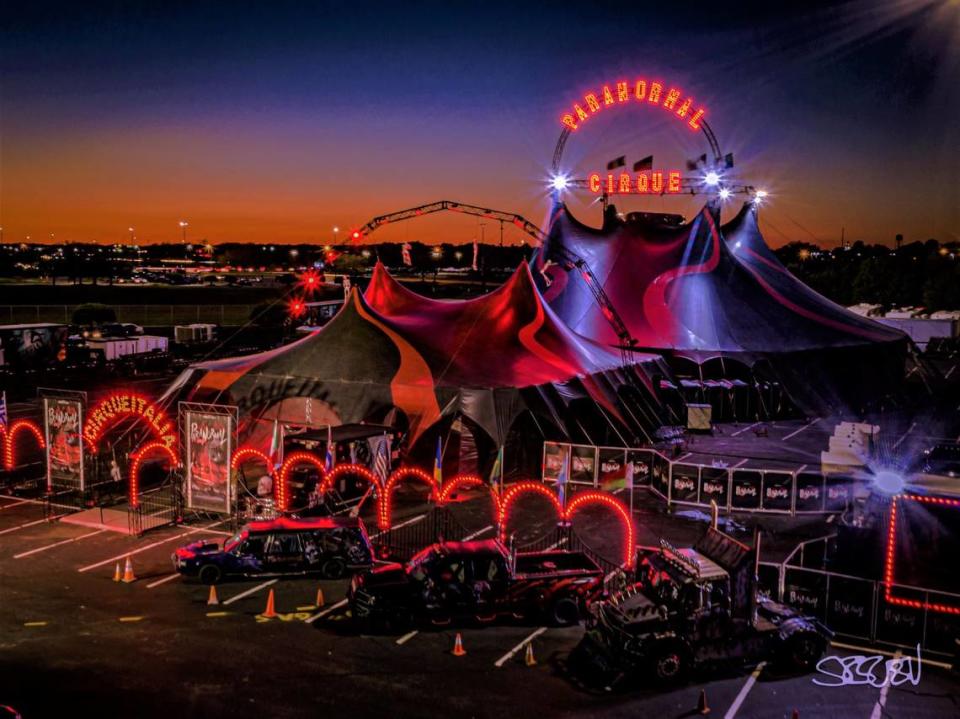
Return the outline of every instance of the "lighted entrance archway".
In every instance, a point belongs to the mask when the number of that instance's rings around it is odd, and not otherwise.
[[[158,455],[166,457],[171,468],[178,468],[180,464],[179,459],[174,451],[164,443],[159,441],[154,441],[140,447],[131,455],[131,459],[128,494],[130,506],[136,508],[139,504],[139,477],[141,466],[150,455]]]
[[[444,481],[438,494],[437,499],[437,503],[442,506],[449,502],[454,492],[460,490],[473,489],[478,487],[482,487],[487,489],[493,503],[493,516],[495,521],[499,516],[500,512],[500,498],[496,489],[477,475],[465,474],[457,475],[448,480]]]
[[[12,471],[16,466],[16,441],[18,436],[24,432],[32,434],[37,444],[41,450],[45,449],[46,445],[42,431],[36,423],[27,419],[17,419],[10,426],[0,425],[0,434],[2,434],[4,468],[8,471]]]
[[[498,524],[501,541],[506,541],[507,524],[510,517],[510,510],[514,503],[522,496],[529,494],[536,494],[546,498],[553,506],[560,521],[564,518],[564,510],[556,494],[542,483],[529,480],[525,480],[512,485],[504,492],[500,500],[498,519]]]
[[[296,465],[308,464],[317,469],[320,474],[321,482],[320,486],[323,486],[325,475],[325,463],[314,454],[300,451],[292,453],[286,457],[278,473],[274,488],[276,509],[279,513],[288,511],[289,495],[289,474]]]
[[[231,463],[231,469],[235,471],[241,468],[244,464],[255,461],[265,466],[269,474],[272,473],[272,462],[269,456],[257,449],[249,447],[241,447],[233,456]]]
[[[439,493],[439,488],[434,477],[423,470],[415,467],[404,467],[396,470],[389,477],[383,489],[382,495],[378,503],[378,521],[382,530],[389,527],[392,514],[392,495],[398,485],[404,480],[415,480],[427,486],[430,490],[429,499],[436,501]]]
[[[585,491],[574,495],[565,508],[563,514],[564,521],[572,522],[573,516],[584,507],[592,505],[599,505],[607,507],[613,510],[620,520],[624,530],[624,558],[623,563],[626,568],[633,564],[634,530],[633,523],[628,508],[617,498],[604,492],[594,491]]]
[[[118,392],[100,401],[87,416],[83,429],[83,437],[95,454],[97,450],[97,444],[106,432],[123,419],[130,418],[141,420],[154,436],[156,440],[171,449],[176,446],[176,427],[162,408],[141,395],[129,392]]]

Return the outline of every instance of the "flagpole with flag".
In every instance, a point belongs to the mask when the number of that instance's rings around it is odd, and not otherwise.
[[[436,450],[433,475],[434,474],[435,485],[439,488],[442,484],[443,479],[442,476],[442,437],[438,436]]]
[[[498,450],[495,461],[489,476],[489,484],[493,487],[497,487],[499,492],[502,494],[503,486],[503,447],[501,446]]]
[[[332,437],[332,425],[328,425],[325,462],[325,472],[328,473],[332,471],[335,465],[335,458],[334,447]]]
[[[561,507],[564,508],[566,503],[565,499],[566,485],[569,478],[569,472],[570,452],[568,447],[568,451],[564,452],[564,456],[560,471],[557,480],[558,499]]]

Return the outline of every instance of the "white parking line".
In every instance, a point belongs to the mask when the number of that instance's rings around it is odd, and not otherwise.
[[[30,501],[25,499],[21,499],[19,500],[3,506],[0,506],[0,510],[6,509],[24,504],[30,503]]]
[[[676,462],[680,462],[688,458],[694,453],[690,452],[689,452],[684,454],[675,460]]]
[[[155,587],[163,584],[173,580],[181,575],[177,572],[173,573],[153,582],[146,585],[146,589],[151,589]]]
[[[404,635],[396,640],[396,645],[401,645],[405,643],[411,639],[418,634],[418,630],[413,630]]]
[[[544,551],[551,551],[566,543],[567,541],[567,537],[563,537],[558,541],[546,548]]]
[[[463,541],[468,541],[474,539],[479,536],[492,529],[492,525],[489,525],[479,530],[468,535],[463,538]]]
[[[780,441],[785,441],[795,436],[819,422],[819,419],[804,425],[796,430],[784,436]]]
[[[753,428],[760,424],[760,422],[756,422],[735,432],[734,432],[729,436],[737,436],[742,433],[748,431]]]
[[[755,684],[759,676],[767,662],[760,662],[745,683],[724,716],[724,719],[731,719],[734,717]]]
[[[55,515],[49,518],[50,519],[45,518],[31,522],[8,528],[0,531],[0,535],[9,533],[50,521],[51,522],[64,516],[66,516],[66,513],[63,514]]]
[[[885,681],[881,688],[880,696],[873,708],[870,719],[881,719],[885,707],[890,686],[890,681]],[[893,659],[898,660],[901,658],[902,654],[901,650],[897,650],[894,655]]]
[[[529,635],[494,663],[495,667],[499,668],[520,651],[524,649],[533,639],[547,631],[548,627],[540,627]]]
[[[0,499],[5,499],[18,500],[22,503],[26,503],[42,505],[47,504],[45,501],[18,497],[14,495],[0,495]],[[50,506],[74,510],[77,508],[68,505],[60,504],[51,502]]]
[[[97,530],[92,532],[68,539],[46,545],[14,555],[13,558],[17,559],[28,556],[56,547],[82,540],[82,539],[100,534],[107,530]]]
[[[222,602],[223,605],[228,605],[250,595],[277,583],[278,579],[272,579],[254,587],[244,591]]]
[[[311,623],[342,607],[348,603],[348,601],[346,598],[330,606],[305,620],[305,623]]]
[[[732,466],[734,469],[739,467],[745,464],[749,461],[749,458],[744,458]]]
[[[230,520],[221,520],[204,527],[192,529],[142,547],[125,552],[121,554],[93,564],[78,569],[78,572],[82,573],[126,558],[128,556],[146,551],[152,548],[198,532],[210,531],[211,528]]]

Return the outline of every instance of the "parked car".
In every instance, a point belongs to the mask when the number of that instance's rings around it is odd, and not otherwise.
[[[694,548],[676,549],[661,539],[661,547],[639,547],[636,583],[592,606],[586,634],[570,656],[571,669],[589,683],[608,685],[625,679],[647,677],[661,683],[681,680],[694,666],[714,662],[773,660],[796,671],[811,671],[823,655],[833,635],[822,623],[766,596],[757,587],[754,550],[711,526]]]
[[[429,622],[440,624],[461,618],[489,622],[503,616],[540,617],[556,625],[575,624],[585,615],[587,603],[597,597],[603,590],[603,572],[595,562],[584,553],[563,550],[531,553],[511,553],[497,540],[436,543],[420,552],[405,564],[394,563],[383,565],[354,576],[348,594],[353,619],[365,630],[402,631],[418,623]]]
[[[172,558],[176,571],[187,576],[196,577],[204,584],[215,584],[228,577],[240,577],[317,574],[329,579],[338,579],[348,572],[369,568],[373,564],[374,552],[362,521],[358,518],[336,517],[318,517],[305,519],[280,518],[268,521],[252,522],[223,543],[198,541],[177,549]]]

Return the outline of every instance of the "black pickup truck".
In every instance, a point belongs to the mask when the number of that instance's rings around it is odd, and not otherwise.
[[[399,632],[419,623],[445,624],[457,618],[488,622],[507,616],[518,618],[540,617],[553,624],[564,625],[576,623],[585,615],[587,603],[599,596],[603,589],[603,572],[593,560],[582,552],[552,551],[529,553],[511,553],[497,540],[437,543],[420,552],[405,564],[384,565],[354,576],[348,594],[353,619],[364,630]]]

